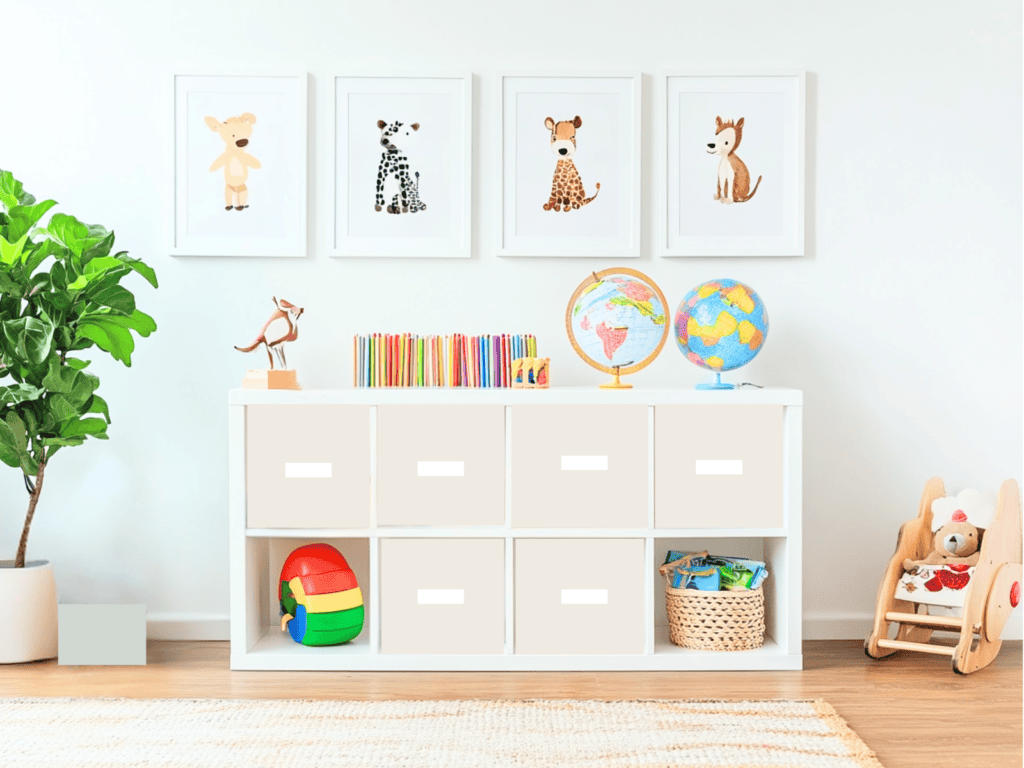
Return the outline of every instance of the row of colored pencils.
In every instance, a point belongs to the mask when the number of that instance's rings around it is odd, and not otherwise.
[[[532,335],[517,335],[469,336],[461,334],[421,336],[409,333],[356,335],[353,340],[353,387],[511,387],[511,360],[523,357],[537,357],[536,337]]]

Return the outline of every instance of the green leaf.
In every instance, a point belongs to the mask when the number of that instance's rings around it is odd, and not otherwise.
[[[55,356],[50,359],[50,363],[48,371],[41,384],[51,392],[65,394],[71,392],[73,387],[74,379],[77,373],[71,366],[61,366],[59,358]]]
[[[81,256],[90,233],[88,227],[74,217],[63,213],[57,213],[52,216],[46,229],[47,234],[52,238],[66,247],[76,256]]]
[[[101,397],[97,395],[93,395],[90,399],[85,413],[92,413],[101,414],[105,417],[107,424],[111,423],[109,412],[109,408],[105,400]]]
[[[38,475],[39,469],[38,464],[33,457],[26,453],[20,454],[20,460],[19,464],[24,474],[34,477]]]
[[[13,264],[15,260],[20,258],[24,246],[28,238],[28,234],[26,233],[15,242],[10,242],[2,236],[0,236],[0,263],[8,265]]]
[[[54,450],[48,452],[48,458],[55,454],[58,447],[81,446],[85,441],[85,436],[44,438],[41,445],[49,447],[53,446]]]
[[[101,349],[111,354],[112,357],[130,367],[131,363],[130,355],[134,348],[134,340],[127,328],[115,321],[112,316],[93,315],[79,323],[77,330],[76,341],[81,338],[92,340]],[[127,318],[118,318],[124,320]]]
[[[51,280],[54,291],[62,293],[66,290],[68,284],[66,271],[63,264],[57,260],[50,269]]]
[[[67,290],[72,291],[77,291],[85,288],[88,284],[88,278],[84,274],[79,276],[71,283],[67,284]]]
[[[66,403],[77,409],[76,414],[82,412],[93,393],[99,386],[99,379],[95,375],[79,370],[67,365],[61,365],[59,359],[55,356],[50,358],[50,365],[47,373],[42,383],[50,392],[65,396]]]
[[[23,186],[21,182],[15,179],[12,173],[8,171],[0,171],[0,198],[9,209],[21,204],[23,193]]]
[[[76,405],[84,408],[92,396],[94,391],[99,387],[99,380],[97,376],[83,371],[77,371],[75,374],[69,398],[72,403]]]
[[[16,296],[19,303],[24,291],[23,287],[16,282],[5,272],[0,272],[0,296],[4,295],[9,296]]]
[[[41,365],[49,355],[54,331],[54,325],[37,318],[24,317],[10,321],[6,321],[1,324],[6,350],[19,361],[31,365]]]
[[[90,279],[111,269],[123,266],[122,260],[112,256],[102,256],[93,259],[86,264],[84,270],[84,275]]]
[[[158,283],[155,271],[150,267],[140,260],[129,257],[127,252],[119,252],[113,257],[118,259],[124,264],[141,275],[151,284],[153,288],[158,288]]]
[[[45,392],[45,390],[27,383],[19,383],[11,386],[0,387],[0,406],[7,405],[14,405],[23,402],[35,400],[42,396]]]
[[[89,295],[90,300],[102,306],[109,307],[117,313],[130,316],[135,310],[135,300],[133,294],[122,286],[117,285],[113,285],[95,294]]]
[[[10,210],[8,216],[9,220],[8,231],[8,237],[17,238],[28,234],[36,223],[40,220],[45,213],[58,203],[53,200],[47,200],[33,205],[23,205]]]
[[[13,434],[4,421],[0,421],[0,460],[6,465],[17,468],[20,464],[21,454],[16,445]]]
[[[82,255],[83,263],[88,263],[97,258],[104,258],[108,256],[112,249],[115,240],[115,236],[113,232],[109,232],[101,226],[97,225],[90,225],[88,227],[90,234],[86,241],[86,246]]]
[[[77,359],[75,358],[66,358],[65,362],[67,366],[68,366],[76,370],[82,370],[92,363],[90,361]]]
[[[71,420],[62,423],[60,431],[60,436],[66,438],[81,435],[90,435],[95,437],[106,438],[106,428],[107,424],[102,418],[83,418],[85,419]]]
[[[65,395],[59,394],[54,394],[47,401],[56,422],[61,422],[78,417],[81,413],[80,409],[74,406]]]
[[[26,274],[31,274],[48,257],[56,254],[60,250],[60,246],[51,240],[45,240],[35,246],[33,250],[26,250],[22,256]]]
[[[125,327],[135,331],[142,337],[147,337],[157,329],[157,326],[154,319],[146,313],[136,309],[128,317],[109,316],[111,320]]]
[[[28,439],[26,427],[24,422],[13,409],[9,409],[4,419],[6,425],[13,435],[17,448],[21,451],[26,451],[28,443]]]

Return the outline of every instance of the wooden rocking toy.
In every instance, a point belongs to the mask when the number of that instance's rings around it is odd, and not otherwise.
[[[954,672],[966,675],[985,667],[994,660],[1001,647],[1000,635],[1012,611],[1020,601],[1022,574],[1022,531],[1020,493],[1015,480],[1005,480],[1000,489],[994,518],[986,528],[978,530],[980,553],[972,575],[967,577],[967,564],[950,565],[949,575],[955,578],[971,578],[964,594],[962,616],[929,615],[926,597],[922,592],[922,602],[901,598],[908,596],[904,589],[897,598],[897,590],[906,571],[905,561],[934,562],[932,502],[946,496],[942,480],[936,477],[928,481],[922,494],[918,517],[901,525],[896,549],[879,586],[873,630],[865,643],[865,654],[879,660],[901,649],[950,656]],[[930,643],[932,633],[937,630],[960,633],[956,646]],[[889,639],[889,623],[896,624],[895,639]],[[963,513],[958,512],[953,520],[963,520]],[[964,558],[949,558],[958,562]]]

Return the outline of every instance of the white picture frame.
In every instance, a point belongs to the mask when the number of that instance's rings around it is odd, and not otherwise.
[[[333,257],[471,258],[472,254],[472,106],[473,76],[470,72],[418,74],[341,74],[331,79],[334,128],[330,143],[332,175],[327,237],[328,253]],[[399,214],[388,213],[389,201],[397,200],[405,189],[423,208],[399,205]],[[378,192],[376,181],[388,159],[406,158],[407,169],[383,171],[384,187]],[[407,182],[400,177],[401,170],[407,171]],[[386,134],[390,148],[382,149]],[[377,211],[379,199],[385,200]]]
[[[659,72],[656,103],[658,140],[657,162],[658,184],[656,251],[662,257],[751,256],[803,256],[805,252],[805,72],[792,70],[755,72],[670,70]],[[725,144],[714,145],[720,126],[725,137],[741,121],[741,161],[750,182],[741,181],[745,173],[721,155]],[[740,189],[754,190],[737,203],[721,194],[732,173],[740,173]]]
[[[171,168],[168,245],[171,256],[302,257],[307,256],[308,216],[308,73],[275,71],[203,72],[176,70],[171,75]],[[229,118],[246,131],[246,147],[230,146],[221,131],[229,128]],[[232,195],[232,210],[226,210],[227,195]],[[217,128],[205,119],[209,117],[221,122]]]
[[[641,233],[641,115],[642,79],[640,72],[546,73],[500,72],[497,76],[497,116],[501,131],[498,152],[499,175],[496,254],[508,257],[580,257],[639,258]],[[575,123],[580,122],[579,155],[573,140],[569,172],[582,182],[581,200],[590,200],[567,213],[558,201],[549,208],[556,186],[561,184],[556,146],[556,131],[562,130],[562,123]],[[549,128],[545,118],[551,118],[555,127]]]

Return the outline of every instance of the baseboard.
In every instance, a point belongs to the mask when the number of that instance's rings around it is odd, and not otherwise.
[[[229,639],[229,617],[225,614],[151,613],[147,615],[147,634],[149,639],[162,640],[225,641]],[[833,639],[864,639],[869,634],[873,620],[873,613],[847,613],[843,614],[808,614],[804,616],[803,625],[804,638],[810,640]],[[1015,613],[1002,634],[1004,640],[1021,640],[1024,636],[1024,627],[1019,613]]]
[[[833,614],[805,614],[803,621],[803,632],[805,640],[864,639],[870,634],[874,618],[873,613],[835,613]],[[1021,640],[1024,636],[1024,626],[1020,612],[1014,612],[1002,634],[1003,640]]]
[[[227,614],[169,613],[147,613],[147,638],[153,640],[224,641],[229,640],[229,618]]]

